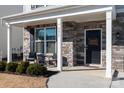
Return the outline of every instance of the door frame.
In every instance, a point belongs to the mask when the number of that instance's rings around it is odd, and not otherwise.
[[[88,64],[92,66],[93,65],[94,66],[98,66],[102,67],[102,33],[103,29],[101,28],[95,28],[93,29],[84,29],[84,65],[87,65],[86,60],[86,32],[92,30],[100,30],[101,34],[101,43],[100,56],[100,64]]]

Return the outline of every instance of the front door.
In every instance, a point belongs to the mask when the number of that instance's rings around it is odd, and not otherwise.
[[[86,64],[100,64],[100,60],[101,54],[100,55],[101,51],[100,52],[101,48],[101,30],[86,30],[85,35],[85,44],[86,58]]]

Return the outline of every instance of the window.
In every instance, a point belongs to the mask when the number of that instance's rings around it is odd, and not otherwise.
[[[44,7],[50,6],[48,5],[31,5],[31,10],[33,10],[37,8]]]
[[[55,40],[56,38],[56,33],[55,28],[46,28],[46,40]]]
[[[36,52],[39,53],[56,53],[56,28],[54,27],[47,27],[45,28],[36,28],[35,33],[35,40]]]
[[[36,49],[37,53],[44,53],[44,43],[42,42],[36,42]]]
[[[44,29],[37,29],[36,32],[36,40],[44,40]]]
[[[46,46],[47,52],[48,53],[55,53],[55,42],[47,42]]]

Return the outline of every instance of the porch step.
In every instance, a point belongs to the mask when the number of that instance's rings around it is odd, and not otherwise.
[[[61,70],[66,71],[74,71],[87,70],[105,70],[105,68],[104,67],[94,66],[76,66],[70,67],[66,66],[61,68],[63,69]],[[57,67],[47,67],[48,70],[53,71],[57,71]]]
[[[75,66],[73,67],[63,67],[63,71],[70,71],[83,70],[104,70],[106,68],[102,67],[92,66]]]

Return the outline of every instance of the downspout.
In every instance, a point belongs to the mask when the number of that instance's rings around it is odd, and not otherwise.
[[[2,32],[3,28],[2,30],[3,23],[2,19],[0,19],[1,29],[0,28],[1,32],[1,45],[2,43],[0,50],[0,61],[2,61],[3,55],[3,35],[2,37],[3,31]]]

